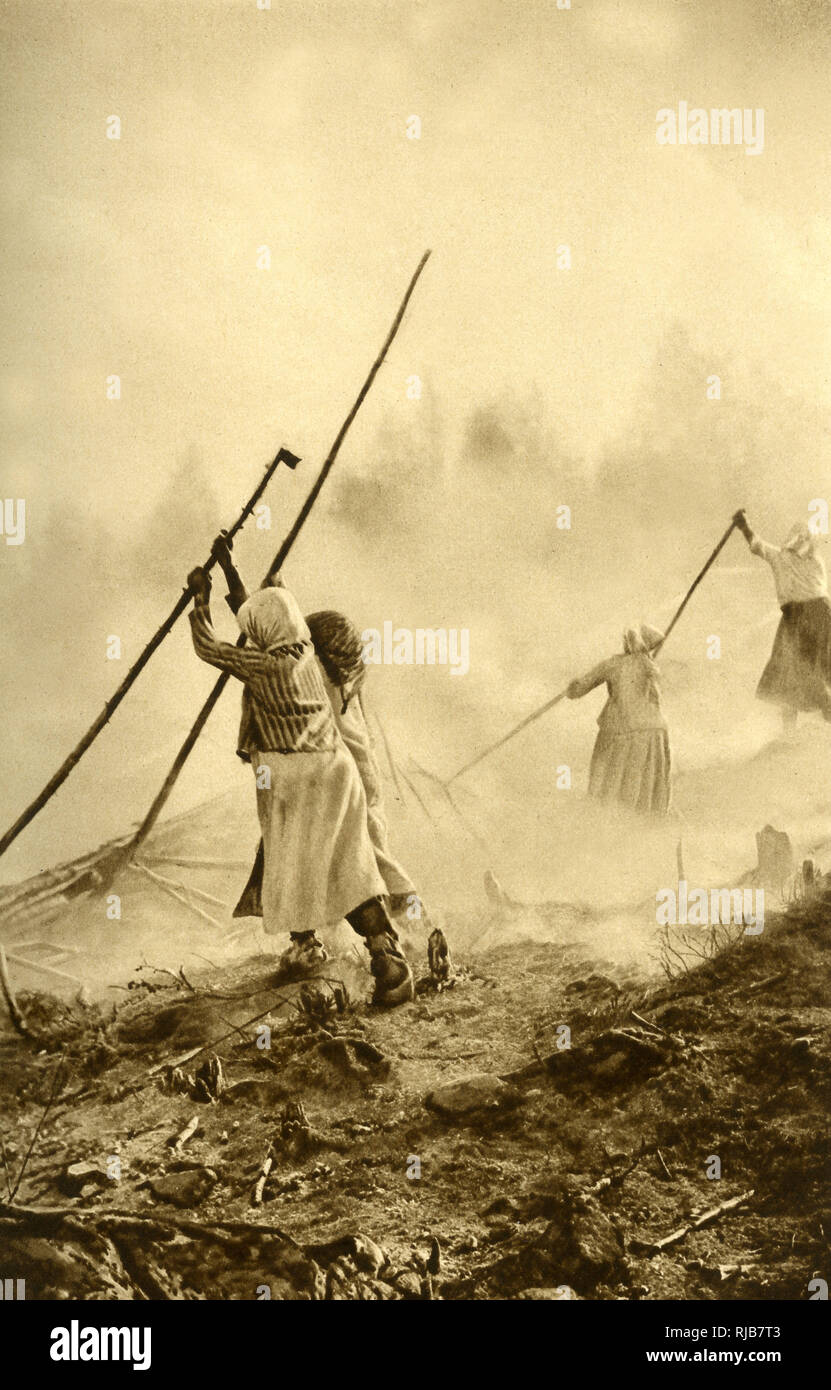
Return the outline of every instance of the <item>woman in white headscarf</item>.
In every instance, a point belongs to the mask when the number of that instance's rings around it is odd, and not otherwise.
[[[410,877],[390,849],[381,775],[364,709],[363,690],[367,669],[363,656],[364,648],[360,632],[346,616],[336,611],[327,610],[306,615],[306,621],[320,666],[323,681],[337,729],[356,763],[367,801],[367,824],[379,871],[385,884],[390,914],[395,918],[420,920],[424,914],[422,902]],[[262,850],[260,846],[251,876],[234,913],[235,917],[262,916]]]
[[[780,547],[767,543],[752,531],[742,510],[733,519],[748,541],[751,552],[764,559],[771,566],[782,615],[777,630],[771,654],[757,687],[757,697],[780,707],[786,727],[794,725],[799,711],[819,711],[831,722],[831,605],[829,601],[826,568],[817,548],[817,540],[806,523],[796,523]]]
[[[616,801],[644,814],[661,817],[668,813],[671,793],[670,784],[671,758],[667,726],[661,708],[658,669],[650,653],[663,641],[663,633],[646,625],[624,631],[623,652],[611,657],[568,686],[567,694],[570,699],[580,698],[604,683],[608,692],[608,699],[598,719],[599,730],[592,756],[589,785],[589,796],[605,801]]]
[[[345,919],[365,938],[376,983],[374,1002],[391,1005],[413,997],[413,979],[382,901],[385,890],[368,833],[366,799],[355,762],[338,733],[309,632],[297,602],[285,587],[265,587],[245,598],[237,612],[237,621],[248,645],[238,646],[217,640],[210,621],[210,577],[198,569],[187,577],[195,602],[190,615],[194,647],[199,658],[243,681],[243,706],[238,753],[253,766],[264,855],[262,891],[263,928],[267,934],[290,933],[291,943],[280,962],[281,975],[305,973],[327,958],[317,932]]]

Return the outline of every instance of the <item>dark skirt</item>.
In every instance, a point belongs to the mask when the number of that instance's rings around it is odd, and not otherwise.
[[[259,843],[251,873],[241,896],[232,914],[234,918],[263,916],[262,895],[264,868],[264,845],[261,837]]]
[[[831,603],[826,596],[799,603],[789,603],[782,606],[782,613],[770,657],[757,687],[757,697],[765,701],[796,710],[809,711],[818,710],[831,722]]]

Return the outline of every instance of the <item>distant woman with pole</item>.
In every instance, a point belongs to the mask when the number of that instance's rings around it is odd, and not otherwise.
[[[658,669],[650,653],[664,642],[664,635],[655,629],[642,625],[625,631],[622,652],[603,661],[584,676],[571,682],[566,692],[569,699],[581,698],[602,684],[606,685],[609,697],[598,719],[599,731],[591,760],[589,795],[600,800],[620,802],[643,814],[661,817],[667,815],[670,804],[671,755],[667,727],[661,708]]]
[[[578,680],[558,693],[518,723],[504,735],[463,764],[443,785],[448,786],[497,750],[567,697],[577,698],[577,694],[570,695],[571,687],[583,686],[584,680]],[[735,516],[727,529],[686,592],[682,601],[662,636],[653,629],[649,630],[655,635],[656,643],[649,642],[652,657],[665,642],[679,621],[695,592],[727,543],[738,523]],[[601,677],[596,683],[597,685],[607,678]],[[584,693],[594,687],[586,686]]]
[[[816,548],[816,540],[806,523],[795,523],[781,547],[770,544],[754,533],[747,522],[744,511],[735,513],[734,521],[747,540],[752,553],[765,560],[771,566],[782,615],[777,630],[771,655],[758,684],[756,698],[779,705],[786,729],[795,726],[799,711],[820,711],[827,721],[831,721],[831,614],[825,565]]]

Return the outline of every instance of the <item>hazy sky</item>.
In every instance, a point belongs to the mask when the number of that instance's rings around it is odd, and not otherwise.
[[[741,503],[776,533],[813,497],[829,494],[829,194],[831,11],[824,0],[573,0],[569,11],[550,0],[347,0],[256,5],[256,0],[3,1],[2,496],[27,499],[27,542],[0,548],[4,754],[0,817],[10,821],[51,773],[124,673],[104,656],[107,635],[121,634],[127,661],[136,655],[216,529],[228,523],[281,442],[305,458],[300,470],[273,483],[274,533],[250,533],[239,550],[249,572],[265,568],[363,378],[423,249],[434,251],[403,328],[288,569],[305,607],[345,606],[363,621],[471,627],[472,673],[412,672],[405,696],[384,670],[377,683],[406,738],[439,759],[460,760],[493,721],[517,719],[577,664],[637,612],[673,598]],[[143,812],[210,682],[179,631],[88,760],[3,862],[2,877],[22,873],[123,828]],[[765,149],[658,146],[656,111],[679,105],[764,109]],[[236,700],[208,733],[186,800],[238,773],[230,757]],[[553,506],[582,497],[570,553],[552,527]],[[748,621],[762,620],[773,604],[765,575],[752,572]],[[708,374],[723,374],[722,401],[705,401]],[[121,376],[122,400],[106,400],[105,379]],[[424,382],[421,401],[406,397],[412,373]],[[105,138],[110,115],[121,119],[121,139]],[[557,267],[560,245],[571,248],[571,269]],[[420,139],[406,138],[411,115],[421,119]],[[272,269],[256,268],[264,244]]]

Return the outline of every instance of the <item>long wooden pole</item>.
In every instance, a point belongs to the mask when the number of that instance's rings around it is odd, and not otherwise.
[[[512,739],[530,724],[538,719],[566,698],[568,686],[524,719],[506,734],[470,760],[453,774],[444,785],[449,786],[462,775]],[[694,592],[725,545],[735,527],[736,523],[732,521],[729,527],[694,580],[661,639],[650,651],[653,655],[659,651],[676,625]]]
[[[512,739],[531,723],[537,720],[566,697],[567,687],[532,713],[515,726],[505,735],[478,754],[455,772],[446,782],[445,787],[450,785],[469,770]]]
[[[719,542],[689,588],[681,604],[677,610],[660,641],[652,649],[653,653],[659,651],[668,638],[681,616],[696,589],[726,544],[736,526],[736,522],[732,521]]]
[[[297,518],[270,567],[269,574],[276,573],[281,568],[293,546],[333,466],[345,437],[374,382],[376,376],[399,329],[412,294],[431,253],[428,249],[422,257],[413,275],[382,348],[374,362],[352,407],[343,423],[315,482],[302,506]]]
[[[333,466],[345,437],[371,387],[397,333],[418,280],[430,255],[429,250],[424,253],[412,278],[382,347],[371,368],[357,397],[338,433],[322,466],[318,477],[268,571],[269,576],[281,569]],[[223,672],[216,682],[177,755],[165,780],[148,812],[125,851],[125,858],[129,861],[147,837],[155,824],[187,760],[230,677],[229,673]],[[236,645],[243,646],[246,639],[241,635]]]
[[[105,726],[155,652],[187,607],[191,597],[191,589],[186,589],[125,676],[118,688],[76,746],[36,797],[0,839],[0,857],[6,851],[26,826],[30,823],[63,783]],[[261,497],[278,465],[283,462],[294,468],[300,459],[282,448],[267,468],[263,477],[228,533],[231,538],[239,531]],[[209,570],[215,564],[211,555],[202,569]]]

